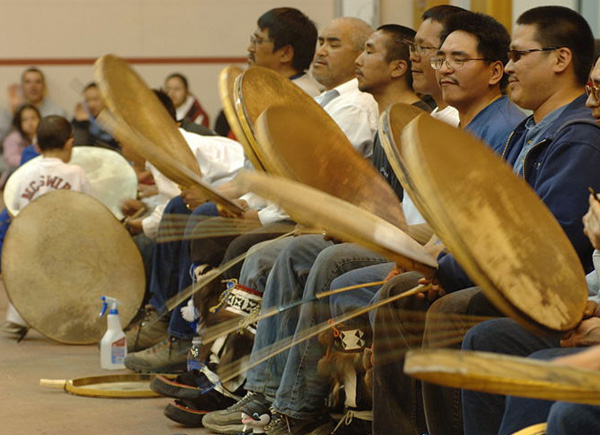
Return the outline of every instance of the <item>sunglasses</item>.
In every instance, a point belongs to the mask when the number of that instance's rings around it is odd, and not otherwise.
[[[509,61],[513,61],[514,64],[519,61],[521,57],[527,54],[534,52],[548,52],[557,50],[562,47],[546,47],[544,48],[538,48],[523,50],[509,50],[507,54]]]

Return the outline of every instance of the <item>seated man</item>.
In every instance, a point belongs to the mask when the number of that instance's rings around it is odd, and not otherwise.
[[[74,117],[72,121],[74,129],[75,139],[75,145],[94,146],[99,146],[113,149],[120,150],[120,146],[114,137],[100,126],[96,120],[101,111],[105,109],[105,103],[96,83],[91,81],[83,90],[83,103],[78,103],[75,109]]]
[[[495,352],[521,356],[532,355],[546,360],[571,351],[560,347],[581,347],[594,345],[600,342],[597,332],[599,314],[595,304],[588,304],[584,317],[588,317],[575,330],[562,340],[537,337],[510,319],[501,319],[485,322],[472,328],[466,336],[463,345],[463,349]],[[512,398],[506,403],[504,396],[499,396],[468,391],[463,391],[464,402],[463,411],[465,418],[465,429],[467,434],[506,433],[511,433],[529,425],[546,421],[561,420],[575,408],[580,409],[582,413],[597,413],[597,408],[580,405],[557,404],[556,409],[551,402]],[[597,199],[589,195],[589,211],[583,218],[585,234],[597,250],[600,246],[600,205]],[[600,93],[597,88],[600,78],[600,60],[591,72],[590,80],[592,84],[585,89],[589,92],[587,104],[596,120],[600,120]],[[590,300],[598,302],[598,264],[599,254],[596,250],[592,257],[595,268],[587,277]],[[554,433],[568,433],[564,427],[553,426]],[[593,420],[583,418],[581,423],[593,426]],[[576,433],[595,433],[594,429]]]
[[[60,116],[53,115],[45,117],[41,120],[37,130],[37,144],[42,154],[42,158],[31,163],[21,172],[16,189],[16,193],[10,207],[18,213],[33,200],[48,192],[59,189],[70,189],[92,195],[92,188],[83,170],[79,166],[67,164],[70,160],[74,141],[72,127],[66,119]],[[25,333],[27,329],[26,323],[17,312],[13,306],[9,304],[6,321],[1,328],[6,332],[21,335]]]

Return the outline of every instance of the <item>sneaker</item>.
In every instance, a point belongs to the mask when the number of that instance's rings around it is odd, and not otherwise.
[[[177,399],[193,400],[200,399],[204,400],[207,396],[206,392],[209,392],[215,388],[215,383],[219,382],[218,375],[207,366],[202,371],[194,370],[183,373],[174,378],[162,375],[157,375],[151,382],[150,387],[153,391],[164,396],[171,397]],[[246,391],[241,387],[234,392],[228,392],[228,395],[233,398],[233,402],[224,405],[210,410],[222,410],[239,400],[245,395]],[[218,391],[220,387],[216,387]]]
[[[282,414],[275,413],[271,422],[264,428],[266,435],[329,435],[333,432],[334,428],[333,422],[328,415],[324,415],[316,421],[313,419],[294,419]]]
[[[186,371],[187,367],[187,354],[191,345],[191,340],[179,339],[175,337],[170,337],[154,346],[142,351],[132,353],[127,355],[124,361],[125,366],[129,369],[142,373],[178,373]]]
[[[221,410],[236,403],[235,400],[220,393],[216,390],[211,390],[195,400],[176,400],[172,403],[168,404],[164,411],[164,415],[168,418],[187,427],[202,427],[202,420],[204,416],[210,412]]]
[[[127,348],[128,352],[138,352],[147,349],[168,338],[168,318],[159,314],[154,308],[147,306],[143,308],[143,314],[136,323],[129,326],[125,331],[127,342]]]
[[[203,426],[217,433],[235,435],[244,431],[244,426],[241,422],[241,418],[242,408],[250,402],[259,402],[269,407],[269,403],[261,393],[248,392],[244,397],[234,404],[223,410],[211,412],[205,415],[202,421]]]
[[[8,334],[20,336],[24,334],[28,329],[28,327],[24,325],[22,325],[9,321],[5,321],[0,327],[0,329],[4,332]]]

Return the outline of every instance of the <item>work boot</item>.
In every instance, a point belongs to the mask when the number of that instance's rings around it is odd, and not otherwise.
[[[241,422],[241,418],[242,408],[250,402],[256,401],[269,406],[268,402],[265,398],[263,394],[252,392],[248,392],[244,397],[234,404],[223,410],[211,412],[205,415],[202,421],[203,426],[217,433],[235,435],[243,432],[244,426]]]
[[[162,316],[151,306],[147,306],[143,308],[143,313],[137,321],[128,327],[125,331],[127,342],[127,348],[128,352],[138,352],[153,346],[168,338],[168,317]]]
[[[161,342],[145,350],[129,354],[125,358],[124,363],[127,368],[142,373],[178,373],[186,371],[187,367],[187,354],[191,346],[191,340],[187,339],[181,339],[174,337],[169,337]]]

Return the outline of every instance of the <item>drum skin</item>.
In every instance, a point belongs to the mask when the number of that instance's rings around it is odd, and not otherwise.
[[[87,344],[99,342],[106,329],[106,319],[98,317],[102,304],[100,297],[104,295],[116,298],[120,301],[119,311],[121,323],[124,327],[132,320],[141,305],[145,289],[145,276],[140,253],[127,231],[104,205],[90,196],[69,190],[57,190],[41,196],[25,207],[13,221],[5,239],[2,258],[3,279],[10,301],[30,326],[49,338],[59,342],[71,344]]]
[[[408,124],[402,134],[402,156],[420,200],[416,204],[424,201],[426,206],[419,210],[467,273],[482,289],[490,301],[506,314],[538,334],[560,334],[575,328],[582,318],[587,298],[587,290],[583,268],[575,250],[560,225],[532,188],[482,142],[469,133],[450,126],[427,115],[420,115]]]
[[[89,146],[78,146],[73,148],[71,159],[69,163],[79,166],[83,169],[92,187],[94,197],[101,201],[115,216],[118,220],[122,220],[124,216],[121,211],[121,204],[128,199],[135,199],[137,195],[137,188],[138,184],[135,172],[129,163],[117,152],[104,148]],[[18,183],[20,170],[31,162],[27,162],[14,172],[8,180],[4,190],[4,204],[10,204],[17,193],[15,190]],[[7,207],[12,216],[16,216],[16,211]],[[31,160],[42,158],[38,157]]]
[[[297,222],[310,227],[321,229],[339,239],[360,244],[379,253],[409,270],[417,270],[428,276],[432,276],[437,266],[436,260],[428,254],[420,244],[398,228],[379,217],[348,202],[300,183],[280,177],[265,174],[242,172],[236,177],[236,182],[263,197],[277,203]]]

